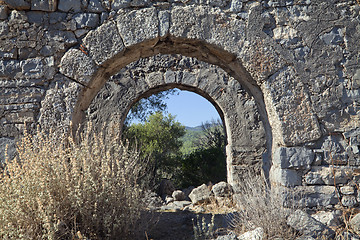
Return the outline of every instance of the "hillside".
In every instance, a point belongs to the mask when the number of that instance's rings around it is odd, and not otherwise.
[[[182,154],[187,154],[197,149],[196,142],[197,139],[202,136],[203,132],[203,130],[201,126],[196,126],[198,127],[185,127],[186,133],[181,139],[183,141],[183,145],[180,150]]]

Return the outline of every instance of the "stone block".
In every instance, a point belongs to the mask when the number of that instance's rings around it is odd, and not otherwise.
[[[147,73],[145,80],[150,88],[152,88],[158,86],[164,85],[165,81],[164,80],[164,76],[162,72],[153,72],[148,74]]]
[[[232,0],[231,2],[230,11],[235,12],[240,12],[242,9],[243,5],[243,1],[241,0]]]
[[[170,12],[168,11],[160,11],[158,12],[159,24],[159,36],[162,37],[166,36],[169,32],[170,26]]]
[[[264,236],[264,232],[263,228],[259,227],[251,231],[246,232],[237,237],[238,240],[262,240]]]
[[[88,8],[89,12],[100,13],[105,11],[105,10],[102,5],[100,0],[89,0],[87,8]]]
[[[3,21],[1,22],[0,23],[0,37],[5,35],[6,34],[10,33],[9,32],[9,26],[7,21]]]
[[[354,187],[352,186],[342,186],[344,187],[340,187],[340,192],[345,195],[350,195],[354,194],[355,190],[354,192]]]
[[[336,190],[334,186],[298,186],[294,189],[298,205],[304,207],[323,207],[331,205],[337,204],[339,200],[338,199],[336,194]]]
[[[186,197],[184,192],[180,190],[177,190],[173,192],[172,195],[172,196],[175,201],[181,201],[185,200]]]
[[[336,233],[331,229],[301,210],[297,210],[289,216],[287,220],[287,224],[296,230],[299,231],[305,235],[313,237],[333,237]]]
[[[75,20],[77,29],[78,28],[93,28],[98,26],[99,22],[99,15],[95,13],[77,13],[79,14],[75,14],[73,19]]]
[[[45,68],[43,62],[41,58],[32,58],[34,59],[29,59],[21,61],[20,62],[20,66],[22,70],[22,76],[24,76],[26,78],[41,78],[43,77],[45,72]]]
[[[17,10],[28,10],[30,9],[30,5],[29,1],[21,0],[5,0],[4,2],[10,7]]]
[[[77,49],[70,49],[69,51],[65,53],[61,60],[60,65],[60,72],[69,77],[75,79],[80,82],[84,84],[88,83],[93,75],[97,69],[98,68],[94,61],[88,56],[79,50]]]
[[[116,10],[118,10],[124,8],[131,6],[130,5],[131,0],[113,0],[111,4],[111,9]]]
[[[278,166],[282,168],[288,168],[303,169],[310,168],[310,166],[314,160],[314,152],[310,149],[309,149],[302,147],[280,147],[275,150],[275,151],[273,155],[273,163]]]
[[[5,159],[11,160],[15,157],[16,153],[16,147],[15,140],[8,138],[0,137],[0,165],[5,162]]]
[[[214,194],[215,197],[227,197],[231,195],[232,193],[232,189],[231,185],[225,182],[220,182],[214,185],[213,186],[211,190]]]
[[[159,35],[158,23],[158,19],[157,12],[155,8],[148,8],[140,10],[127,12],[128,11],[120,11],[116,20],[118,29],[123,40],[125,46],[129,46],[148,40],[157,38]]]
[[[5,5],[0,5],[0,20],[4,20],[8,18],[8,7]]]
[[[204,184],[200,186],[192,190],[192,191],[189,195],[189,197],[191,200],[193,204],[197,204],[209,201],[210,200],[211,192],[206,184]]]
[[[79,0],[76,1],[72,0],[59,0],[58,8],[60,11],[67,12],[77,12],[81,11],[81,1]]]
[[[13,78],[17,73],[21,72],[20,62],[16,60],[9,60],[7,61],[0,61],[0,77],[4,77]]]
[[[273,166],[272,167],[270,171],[270,178],[271,184],[279,185],[277,184],[279,184],[283,186],[293,187],[296,186],[301,185],[302,180],[300,174],[295,170],[287,169],[283,169]]]
[[[341,202],[343,206],[351,208],[358,204],[356,197],[351,195],[346,195],[342,197]]]
[[[311,216],[318,221],[329,227],[335,227],[339,226],[340,222],[340,215],[335,213],[334,211],[321,211],[311,215]]]
[[[36,11],[41,11],[52,12],[56,11],[57,4],[57,0],[31,0],[31,10]]]
[[[349,223],[350,223],[350,226],[354,232],[360,235],[360,213],[357,214],[351,219]]]
[[[95,30],[89,32],[83,40],[85,46],[88,50],[90,55],[96,63],[100,65],[123,50],[124,50],[124,46],[121,38],[119,34],[116,26],[113,22],[109,21],[101,26]]]

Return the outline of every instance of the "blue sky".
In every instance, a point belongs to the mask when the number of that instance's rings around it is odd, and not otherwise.
[[[201,96],[195,93],[187,91],[182,91],[178,90],[179,94],[177,95],[172,95],[168,96],[169,98],[165,100],[168,107],[167,112],[173,114],[171,115],[176,115],[176,120],[186,126],[191,127],[195,127],[201,125],[202,122],[219,119],[220,117],[214,106],[207,100]]]

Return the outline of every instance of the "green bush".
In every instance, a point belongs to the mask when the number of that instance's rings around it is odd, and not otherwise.
[[[105,142],[103,136],[95,136],[89,127],[79,144],[64,135],[59,136],[55,133],[45,134],[39,131],[34,137],[26,133],[18,147],[18,155],[15,160],[7,162],[5,167],[0,175],[0,239],[78,239],[82,238],[97,239],[134,239],[135,234],[142,229],[138,225],[142,208],[141,200],[143,193],[138,184],[138,178],[143,172],[138,154],[122,144],[118,135],[114,133]]]

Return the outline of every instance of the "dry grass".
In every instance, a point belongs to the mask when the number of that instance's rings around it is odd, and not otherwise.
[[[142,172],[142,165],[138,154],[130,150],[120,142],[119,135],[114,133],[104,142],[103,137],[93,134],[90,127],[82,137],[81,143],[77,144],[70,138],[63,135],[59,136],[55,133],[45,134],[39,131],[33,137],[26,133],[18,147],[18,155],[14,161],[7,161],[6,166],[0,174],[0,239],[128,239],[134,239],[135,230],[140,230],[138,224],[142,207],[141,200],[143,194],[138,184],[138,178]]]
[[[234,200],[238,208],[237,213],[229,215],[229,219],[234,231],[238,234],[241,234],[247,231],[253,230],[258,227],[263,228],[265,234],[264,239],[273,239],[279,237],[285,239],[296,239],[296,234],[292,228],[286,224],[286,220],[289,215],[295,208],[287,208],[283,207],[283,196],[282,194],[271,191],[263,180],[262,176],[257,176],[249,172],[244,176],[240,190],[240,194],[237,194]]]

